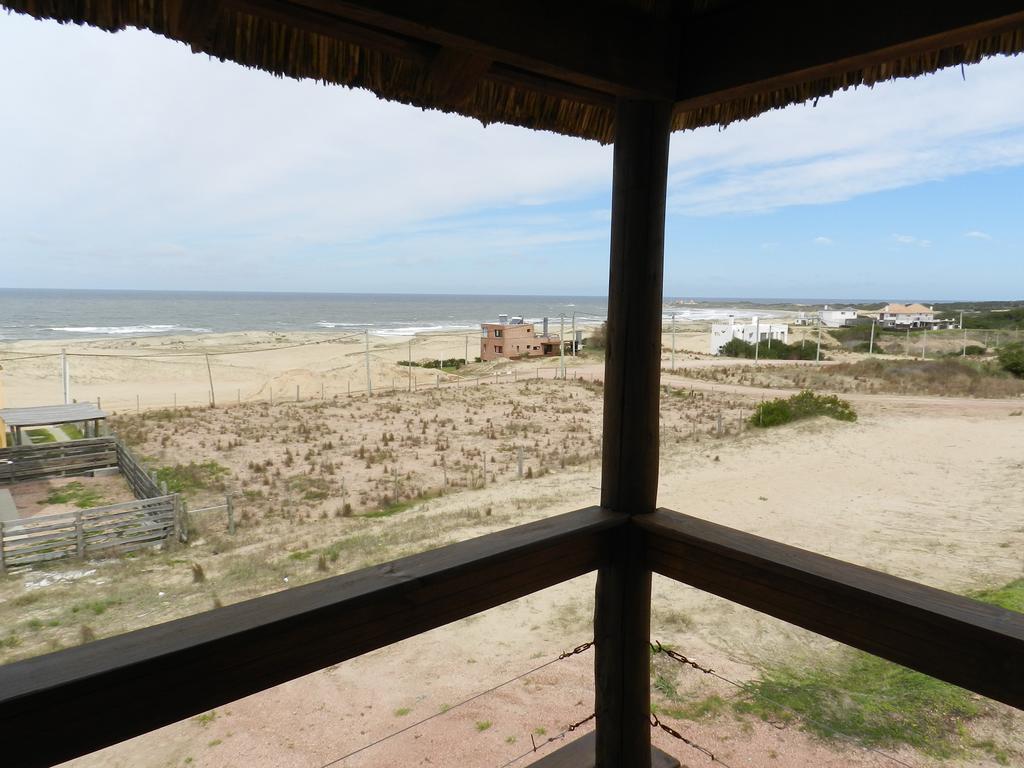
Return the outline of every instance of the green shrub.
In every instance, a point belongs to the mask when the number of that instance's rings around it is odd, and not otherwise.
[[[1018,378],[1024,378],[1024,344],[1020,343],[1015,343],[1006,345],[999,349],[998,356],[999,362],[1003,370]]]
[[[970,329],[983,329],[987,330],[1002,329],[1016,329],[1024,325],[1024,307],[1017,307],[995,311],[965,312],[963,319],[963,327]]]
[[[223,490],[222,476],[228,473],[227,468],[212,460],[199,463],[191,462],[186,465],[177,465],[158,468],[157,473],[158,483],[166,483],[169,493],[182,493],[205,489]]]
[[[772,340],[770,347],[767,341],[761,342],[755,351],[755,345],[740,339],[734,338],[725,344],[720,351],[720,355],[739,358],[754,359],[756,355],[760,359],[807,360],[814,360],[816,356],[816,344],[809,344],[802,346],[798,344],[787,344],[780,341]]]
[[[88,509],[103,505],[105,501],[98,492],[85,486],[80,481],[73,481],[63,486],[51,489],[45,499],[44,504],[58,504],[71,503],[80,509]]]
[[[592,349],[605,349],[607,342],[607,322],[603,322],[599,327],[592,330],[586,338],[585,347]]]
[[[875,748],[892,748],[908,745],[935,757],[952,757],[960,746],[960,729],[963,723],[981,714],[982,708],[967,691],[865,653],[855,651],[842,654],[828,666],[773,669],[746,688],[747,698],[736,705],[737,711],[756,715],[770,722],[788,723],[795,719],[793,711],[797,712],[804,729],[825,740],[833,739],[839,734],[852,738],[863,746]]]
[[[787,398],[781,398],[763,402],[758,407],[755,413],[750,419],[751,425],[765,428],[784,424],[803,419],[819,416],[827,416],[838,420],[851,422],[856,420],[857,416],[850,403],[833,395],[819,395],[807,390]]]
[[[25,430],[25,434],[29,437],[31,444],[43,444],[56,442],[56,439],[52,433],[47,429],[40,428],[38,429],[29,429]]]
[[[867,351],[872,339],[872,323],[868,321],[862,321],[850,326],[827,329],[828,334],[843,346],[858,349],[863,343],[863,350]],[[876,326],[874,337],[876,345],[879,339],[879,330]]]

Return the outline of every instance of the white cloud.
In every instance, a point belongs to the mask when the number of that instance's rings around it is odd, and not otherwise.
[[[203,240],[255,240],[268,247],[285,238],[344,245],[416,227],[437,219],[499,207],[535,207],[590,195],[611,179],[611,148],[556,135],[497,125],[483,128],[478,122],[382,101],[367,92],[284,79],[192,54],[187,47],[134,29],[111,35],[95,29],[37,21],[18,14],[0,14],[0,72],[5,73],[0,104],[0,143],[19,150],[5,153],[0,178],[0,230],[42,232],[83,249],[94,243],[135,248],[141,240],[174,241],[185,232]]]
[[[978,230],[972,230],[964,233],[964,237],[975,239],[987,240],[991,240],[993,239],[991,235],[985,232]]]
[[[97,30],[0,14],[0,144],[7,148],[0,163],[0,262],[13,246],[24,255],[4,279],[42,285],[58,274],[78,282],[122,275],[186,287],[228,287],[229,280],[245,280],[244,287],[340,287],[349,265],[362,265],[378,284],[428,275],[388,267],[444,260],[467,288],[483,277],[473,268],[489,254],[550,255],[567,273],[582,274],[556,258],[577,243],[580,251],[607,257],[611,149],[592,143],[506,126],[483,128],[475,121],[383,102],[365,92],[280,79],[192,54],[182,45],[134,29],[112,35]],[[1024,112],[1008,94],[1024,92],[1024,61],[999,58],[968,69],[966,85],[956,71],[839,95],[810,106],[786,109],[720,131],[712,128],[674,135],[671,145],[670,214],[709,216],[826,203],[985,169],[1024,164]],[[783,251],[784,234],[762,232],[762,249]],[[909,235],[913,242],[894,244],[927,247],[931,242]],[[303,253],[315,267],[299,271]],[[812,243],[828,246],[832,239],[822,235]],[[586,278],[603,284],[601,269]],[[971,231],[964,236],[985,239],[986,233]]]
[[[892,239],[896,242],[902,245],[909,245],[922,247],[926,248],[931,246],[932,242],[931,240],[918,238],[912,235],[902,234],[893,234]]]
[[[1024,92],[1024,63],[1018,58],[994,58],[967,69],[967,82],[962,81],[959,70],[948,70],[929,76],[840,93],[813,106],[805,105],[772,112],[721,131],[709,128],[673,136],[670,183],[670,210],[680,214],[697,215],[767,211],[789,206],[831,203],[878,191],[898,188],[981,170],[1024,164],[1024,111],[1006,94]]]

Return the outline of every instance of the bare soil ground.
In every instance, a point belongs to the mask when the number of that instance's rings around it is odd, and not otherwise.
[[[80,507],[73,501],[58,503],[48,502],[54,493],[73,483],[79,483],[92,497],[89,506],[100,506],[133,500],[134,496],[130,488],[120,475],[99,477],[90,477],[86,476],[58,478],[20,483],[12,486],[10,490],[19,514],[23,518],[77,511]]]

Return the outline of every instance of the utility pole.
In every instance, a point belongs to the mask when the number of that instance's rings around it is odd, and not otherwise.
[[[64,404],[66,405],[70,403],[70,377],[69,366],[66,349],[62,347],[61,354],[61,362],[62,380]]]
[[[873,346],[875,334],[875,324],[876,320],[872,319],[872,323],[871,330],[869,346],[869,355],[873,355]]]
[[[963,317],[964,313],[962,309],[960,312],[960,317],[959,326],[962,331],[964,327],[963,322]]]
[[[759,342],[760,338],[759,325],[759,318],[755,316],[755,354],[754,361],[757,365],[759,358]]]
[[[910,330],[909,325],[907,329],[906,344],[906,349],[905,353],[908,357],[912,357],[910,342]]]
[[[205,355],[207,365],[210,390],[210,408],[216,408],[216,404],[214,388],[212,376],[212,370],[209,357],[209,353]]]
[[[676,368],[675,353],[676,355],[676,317],[675,313],[672,313],[671,318],[671,345],[672,349],[671,354],[671,370],[674,372]]]
[[[926,359],[926,351],[927,337],[928,329],[924,327],[922,338],[922,360]]]
[[[7,427],[4,421],[0,418],[0,448],[7,448]],[[0,366],[0,408],[4,408],[3,383],[2,376],[3,366]],[[0,542],[0,547],[2,547],[2,542]],[[97,408],[99,408],[99,404],[97,404]]]
[[[821,320],[819,315],[817,323],[817,341],[816,356],[815,361],[820,363],[821,349]]]
[[[963,333],[963,342],[962,357],[966,357],[967,337],[967,332],[964,328]],[[962,319],[961,321],[961,329],[962,327]]]
[[[365,338],[365,361],[367,385],[367,394],[372,396],[372,384],[370,366],[369,336],[367,328],[364,332]]]
[[[563,380],[565,377],[564,343],[564,331],[565,321],[564,312],[560,316],[560,375]]]
[[[576,340],[577,336],[576,333],[575,310],[572,314],[572,356],[576,358]]]
[[[410,337],[408,344],[408,384],[409,392],[413,392],[413,375],[411,355],[412,337]]]

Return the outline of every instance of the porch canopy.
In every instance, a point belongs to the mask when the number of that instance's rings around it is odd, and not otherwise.
[[[112,32],[134,26],[189,44],[193,50],[279,75],[368,89],[385,99],[457,113],[488,123],[506,123],[609,143],[615,139],[615,103],[619,97],[670,102],[672,130],[733,123],[770,110],[827,96],[835,91],[978,61],[993,54],[1015,54],[1024,49],[1024,3],[1012,0],[978,0],[938,3],[928,0],[846,2],[738,0],[231,0],[1,0],[0,5],[38,17],[95,26]]]
[[[2,6],[34,16],[118,30],[131,26],[152,30],[201,52],[280,75],[368,89],[383,98],[461,114],[488,123],[505,123],[615,144],[600,505],[142,630],[0,667],[0,733],[38,736],[9,740],[13,765],[44,766],[111,744],[593,570],[598,572],[594,622],[596,739],[582,764],[608,768],[650,766],[650,600],[653,571],[1014,706],[1024,705],[1024,616],[656,507],[659,466],[659,402],[665,205],[670,131],[729,123],[852,88],[1024,50],[1024,0],[822,2],[818,0],[244,0],[0,0]]]
[[[108,418],[108,414],[91,403],[76,403],[59,405],[0,409],[0,419],[12,428],[21,428],[39,426],[45,426],[83,422]]]

